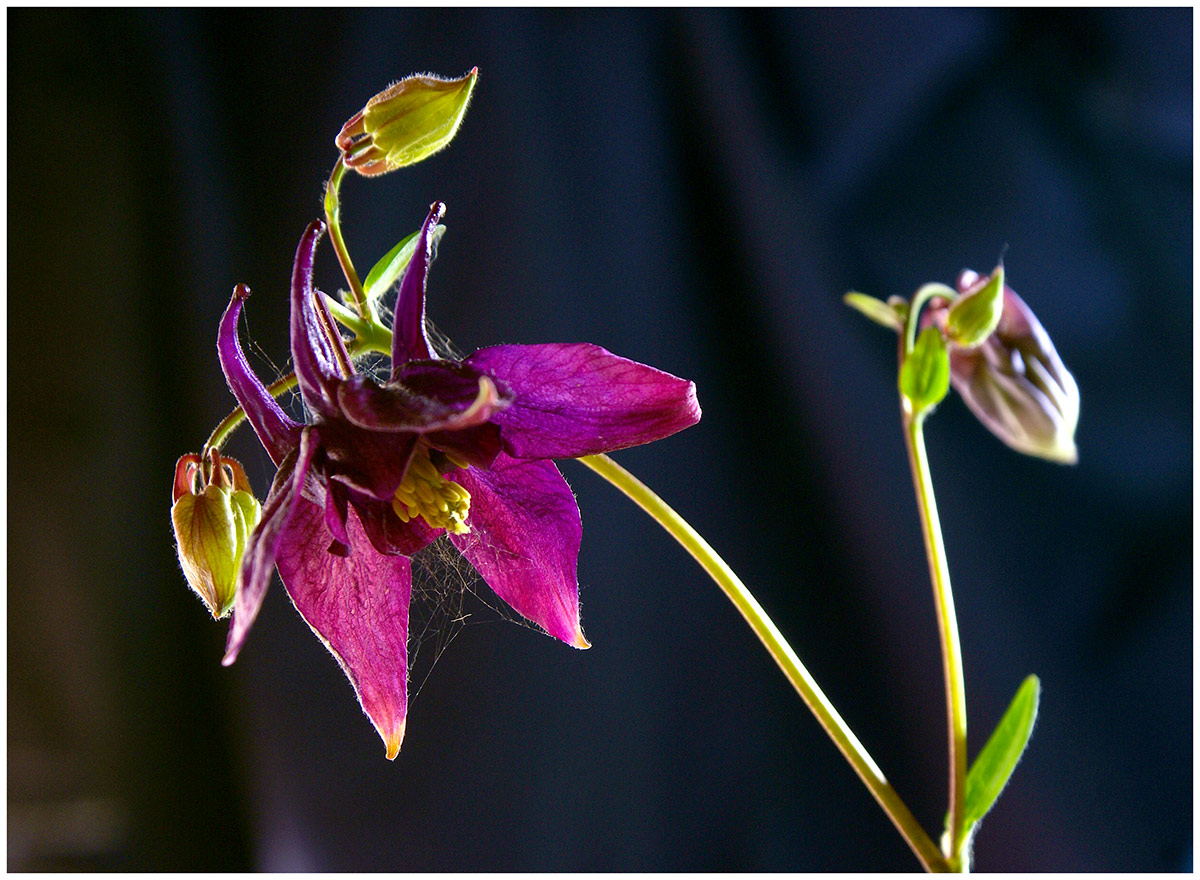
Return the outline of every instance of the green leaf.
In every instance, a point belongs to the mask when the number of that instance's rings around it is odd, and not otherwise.
[[[964,813],[964,827],[969,830],[991,809],[1009,780],[1029,741],[1037,715],[1041,686],[1037,675],[1030,675],[1024,680],[1001,720],[968,772]]]
[[[947,395],[950,385],[950,361],[943,337],[936,327],[930,326],[921,332],[911,350],[905,358],[899,373],[899,390],[911,402],[914,413],[924,412],[937,405]]]
[[[418,233],[414,232],[395,245],[389,252],[372,267],[363,283],[364,292],[369,302],[376,300],[390,289],[407,267],[416,248],[416,238]],[[434,230],[434,245],[439,241],[445,230],[444,225],[437,225]]]
[[[904,330],[904,319],[893,305],[859,292],[852,291],[844,295],[843,299],[844,303],[880,325],[900,332]]]

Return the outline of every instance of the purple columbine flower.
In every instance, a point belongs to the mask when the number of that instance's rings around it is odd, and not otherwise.
[[[356,371],[321,294],[312,287],[313,257],[324,223],[311,223],[299,243],[291,283],[291,347],[300,392],[313,420],[307,425],[290,419],[250,369],[237,339],[237,323],[248,289],[237,287],[221,322],[217,348],[226,380],[278,470],[245,552],[224,663],[233,663],[259,610],[275,566],[297,610],[341,664],[385,743],[389,760],[398,754],[406,725],[408,612],[411,594],[410,556],[445,533],[500,598],[553,636],[578,648],[589,647],[580,627],[576,566],[581,537],[580,515],[573,494],[551,459],[607,452],[658,440],[696,423],[700,415],[694,384],[589,344],[504,345],[480,349],[462,361],[442,359],[432,348],[425,326],[425,289],[434,232],[445,206],[435,202],[419,234],[417,247],[401,282],[396,308],[390,377],[384,384]]]

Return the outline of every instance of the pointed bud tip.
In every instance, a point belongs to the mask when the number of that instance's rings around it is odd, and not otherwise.
[[[573,646],[581,650],[590,649],[592,646],[590,642],[586,639],[582,632],[582,630],[577,628],[574,639],[571,643]]]
[[[850,291],[843,296],[843,303],[879,325],[901,332],[904,326],[904,318],[893,303],[885,302],[856,291]],[[908,303],[904,302],[906,308]]]

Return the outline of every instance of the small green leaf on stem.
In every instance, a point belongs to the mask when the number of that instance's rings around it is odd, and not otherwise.
[[[417,233],[413,233],[405,238],[396,245],[369,270],[363,285],[366,297],[369,302],[373,302],[388,291],[408,266],[417,245]],[[434,243],[439,242],[446,229],[443,225],[437,225],[434,231]]]
[[[1024,680],[997,727],[969,770],[963,826],[969,831],[991,809],[1009,780],[1029,741],[1037,715],[1041,686],[1037,676],[1031,675]]]
[[[903,331],[905,316],[901,315],[894,306],[862,293],[852,291],[844,295],[843,302],[876,323],[899,332]]]
[[[914,414],[925,412],[937,405],[946,395],[950,386],[950,362],[944,339],[936,327],[930,326],[922,331],[901,365],[898,384],[901,394],[910,401]]]

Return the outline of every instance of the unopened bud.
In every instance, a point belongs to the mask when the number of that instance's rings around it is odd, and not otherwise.
[[[1080,397],[1077,385],[1059,357],[1050,338],[1032,311],[1008,286],[1003,287],[1003,309],[994,332],[975,349],[957,349],[951,352],[951,382],[978,419],[1001,440],[1019,452],[1062,463],[1073,463],[1078,459],[1074,436],[1080,412]],[[968,290],[979,281],[977,274],[965,271],[958,281],[959,290]]]
[[[477,68],[473,68],[466,76],[456,80],[447,80],[430,75],[414,75],[397,82],[368,101],[364,109],[347,121],[335,141],[346,166],[365,176],[379,175],[422,160],[442,149],[452,140],[463,118],[477,78]]]
[[[248,537],[259,521],[262,508],[253,494],[241,465],[234,459],[221,456],[215,449],[211,451],[206,474],[202,458],[193,454],[182,456],[177,463],[174,482],[172,515],[179,561],[190,586],[205,603],[215,619],[225,616],[233,606],[242,556]]]
[[[999,264],[990,276],[979,278],[954,301],[948,311],[946,321],[947,338],[960,347],[973,348],[983,343],[995,330],[1002,315],[1004,282],[1004,268]]]

